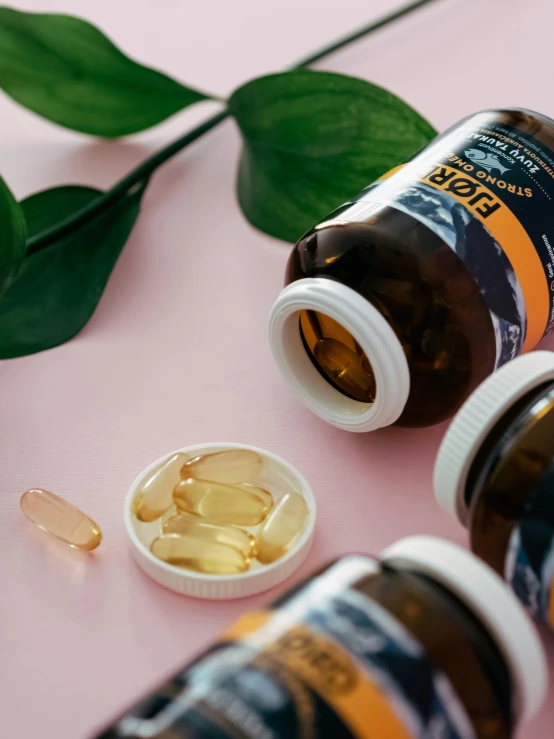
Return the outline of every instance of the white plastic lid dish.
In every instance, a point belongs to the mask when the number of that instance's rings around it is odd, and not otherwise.
[[[357,432],[371,431],[394,423],[404,410],[410,390],[410,378],[407,360],[400,341],[387,321],[369,301],[352,289],[336,281],[325,278],[304,278],[290,284],[280,294],[270,314],[269,331],[271,348],[282,373],[307,407],[322,419],[341,429]],[[356,340],[370,361],[376,381],[376,396],[374,403],[365,403],[348,398],[326,381],[313,364],[304,347],[299,327],[299,312],[306,309],[325,314],[341,324]]]
[[[504,658],[512,677],[515,693],[515,710],[519,720],[528,721],[535,715],[545,700],[548,687],[548,670],[545,655],[537,632],[529,617],[510,589],[490,567],[459,546],[435,537],[415,536],[403,539],[384,550],[381,555],[381,560],[396,569],[402,569],[423,574],[436,581],[465,603],[487,629]]]
[[[468,523],[468,507],[466,501],[466,490],[467,478],[473,462],[483,442],[504,414],[518,401],[534,389],[554,378],[554,352],[538,351],[517,358],[506,364],[485,380],[470,396],[455,416],[440,446],[435,465],[433,482],[436,499],[446,512],[457,517],[466,527]]]
[[[256,447],[233,443],[212,443],[195,445],[173,451],[154,461],[138,475],[127,493],[124,508],[124,521],[133,556],[139,565],[149,576],[162,585],[181,594],[206,599],[228,599],[244,597],[270,589],[292,575],[307,557],[313,538],[316,514],[316,505],[313,492],[308,482],[295,467],[277,455]],[[280,559],[267,565],[262,565],[254,560],[247,572],[235,575],[209,575],[177,567],[166,563],[154,556],[149,549],[152,540],[161,534],[162,518],[150,523],[141,523],[132,512],[132,500],[145,477],[165,459],[179,451],[192,458],[197,456],[229,449],[247,449],[257,452],[263,459],[263,467],[255,482],[272,493],[276,502],[288,492],[297,492],[305,498],[310,513],[304,527],[288,552]]]

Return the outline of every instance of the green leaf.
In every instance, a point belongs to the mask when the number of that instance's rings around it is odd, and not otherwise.
[[[118,201],[107,210],[59,241],[26,257],[13,283],[0,300],[0,360],[35,353],[61,344],[69,340],[83,328],[93,314],[120,253],[138,216],[143,189]],[[97,189],[79,186],[62,186],[39,192],[22,201],[21,206],[26,217],[30,237],[53,226],[87,205],[103,193]]]
[[[432,126],[407,104],[389,92],[364,80],[326,72],[297,70],[255,79],[235,91],[230,100],[230,110],[239,125],[245,143],[238,171],[237,189],[240,206],[252,225],[273,236],[292,243],[335,208],[430,141],[437,134]]]
[[[0,296],[10,285],[24,257],[26,241],[26,224],[22,210],[4,181],[0,177]]]
[[[193,103],[208,98],[202,93],[185,87],[166,75],[132,61],[114,46],[102,32],[84,20],[69,15],[28,13],[0,7],[0,87],[17,102],[51,121],[74,130],[100,137],[117,137],[138,132],[155,125]]]

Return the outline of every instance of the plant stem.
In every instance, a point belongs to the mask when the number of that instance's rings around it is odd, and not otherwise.
[[[121,198],[134,186],[148,179],[157,168],[175,154],[206,133],[228,117],[229,113],[225,110],[208,119],[201,124],[143,162],[110,189],[79,211],[51,228],[41,232],[27,240],[26,256],[31,255],[47,247],[59,239],[65,236],[111,206]]]
[[[225,109],[205,121],[148,158],[113,186],[84,208],[51,228],[36,234],[27,241],[27,255],[33,254],[47,247],[59,239],[65,236],[111,206],[126,194],[131,188],[139,183],[144,183],[144,188],[148,179],[156,169],[180,151],[228,118],[231,114]],[[363,26],[323,47],[314,53],[296,62],[290,69],[302,68],[322,59],[334,52],[386,26],[391,23],[436,0],[416,0],[374,22]]]

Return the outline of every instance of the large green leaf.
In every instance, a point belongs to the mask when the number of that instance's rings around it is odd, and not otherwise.
[[[12,281],[24,257],[26,240],[26,225],[22,210],[4,181],[0,177],[0,297]]]
[[[49,120],[71,129],[102,137],[116,137],[134,133],[149,128],[189,105],[206,98],[204,94],[183,86],[167,76],[133,61],[120,52],[102,32],[87,22],[73,16],[21,12],[8,8],[0,8],[0,87],[16,101]]]
[[[112,205],[110,209],[48,247],[26,257],[14,281],[0,300],[0,359],[10,358],[38,352],[66,342],[81,330],[92,316],[119,255],[133,227],[139,212],[142,190]],[[87,205],[102,193],[97,189],[79,186],[62,186],[39,192],[22,201],[21,205],[27,221],[30,237],[53,226]]]
[[[293,242],[330,211],[430,141],[437,134],[432,126],[407,104],[389,92],[366,81],[333,73],[304,70],[296,70],[255,79],[239,88],[230,98],[230,109],[240,128],[244,141],[244,147],[239,167],[237,187],[240,205],[248,220],[259,229],[278,238]]]

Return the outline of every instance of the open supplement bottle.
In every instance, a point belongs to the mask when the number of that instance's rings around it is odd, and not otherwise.
[[[545,660],[535,629],[508,587],[485,565],[458,546],[431,537],[414,537],[399,541],[376,558],[353,555],[342,558],[290,590],[270,608],[243,616],[218,642],[115,721],[96,739],[281,739],[415,739],[420,737],[458,739],[510,739],[519,723],[530,718],[543,702],[547,682]]]
[[[512,361],[489,378],[473,393],[455,417],[442,443],[435,466],[434,487],[438,501],[446,511],[456,516],[469,529],[472,550],[508,581],[532,616],[554,628],[554,356],[552,352],[535,352]]]
[[[466,118],[431,143],[410,162],[391,171],[309,231],[295,246],[289,261],[285,287],[275,304],[269,321],[272,350],[284,375],[313,412],[337,427],[354,431],[368,431],[388,425],[427,426],[449,418],[490,372],[522,352],[532,349],[552,326],[554,303],[553,279],[554,121],[528,110],[488,110]]]

